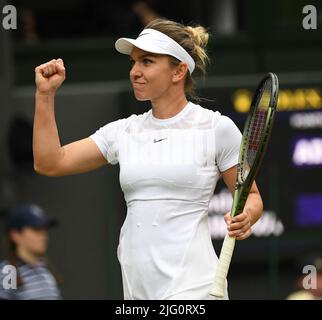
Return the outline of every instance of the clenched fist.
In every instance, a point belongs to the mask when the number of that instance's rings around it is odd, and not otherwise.
[[[38,93],[47,94],[55,94],[56,91],[61,85],[65,79],[65,70],[64,63],[62,59],[54,59],[50,61],[35,68],[35,80]]]

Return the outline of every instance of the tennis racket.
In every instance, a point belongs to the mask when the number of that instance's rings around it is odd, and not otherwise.
[[[230,216],[234,217],[242,212],[252,185],[262,162],[266,148],[268,144],[274,120],[277,103],[279,86],[277,76],[273,73],[268,73],[261,81],[258,86],[253,97],[249,113],[246,120],[241,143],[237,168],[237,175],[232,207]],[[235,244],[235,237],[231,237],[227,234],[224,240],[219,259],[212,288],[209,293],[214,296],[220,298],[224,298],[226,280]]]

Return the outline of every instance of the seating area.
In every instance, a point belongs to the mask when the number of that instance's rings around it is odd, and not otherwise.
[[[127,79],[129,67],[126,57],[117,53],[114,48],[115,37],[107,38],[81,38],[41,41],[31,44],[17,41],[13,43],[14,85],[32,85],[34,80],[33,68],[41,63],[54,58],[62,57],[68,69],[68,83],[111,81]],[[302,71],[322,70],[322,59],[318,58],[322,56],[322,44],[317,34],[312,33],[301,40],[302,45],[298,46],[299,40],[289,38],[288,41],[276,38],[261,43],[255,41],[251,36],[242,34],[237,37],[221,38],[213,38],[210,42],[209,51],[212,62],[208,69],[208,75],[227,75],[260,73],[272,70],[276,72],[285,72],[293,70]]]

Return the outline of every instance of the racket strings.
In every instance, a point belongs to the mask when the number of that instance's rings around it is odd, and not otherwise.
[[[261,93],[261,95],[258,101],[254,116],[249,127],[249,139],[246,148],[246,158],[243,164],[242,169],[243,175],[243,179],[246,179],[248,173],[255,160],[264,131],[267,115],[268,110],[270,105],[271,97],[271,83],[269,80],[265,85]]]

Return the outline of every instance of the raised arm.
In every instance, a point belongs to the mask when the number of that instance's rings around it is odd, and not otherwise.
[[[41,174],[49,176],[60,176],[87,172],[108,163],[92,139],[88,138],[76,141],[65,146],[61,146],[60,140],[55,118],[55,98],[56,92],[65,79],[65,69],[63,61],[61,59],[53,60],[39,66],[35,69],[36,85],[34,125],[33,130],[33,145],[34,167],[35,171]]]

